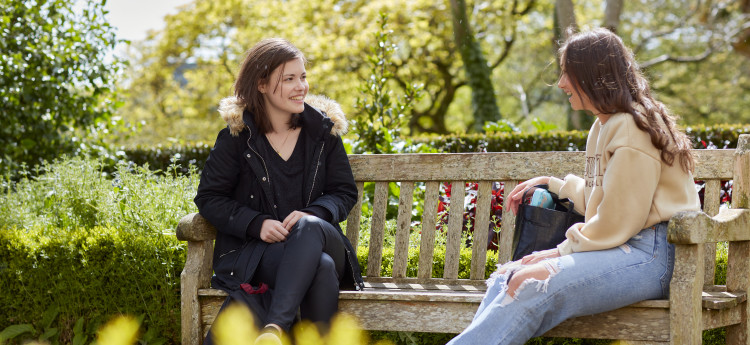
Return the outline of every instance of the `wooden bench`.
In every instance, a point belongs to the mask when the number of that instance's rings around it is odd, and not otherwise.
[[[485,290],[485,264],[488,252],[483,245],[472,246],[470,279],[458,279],[463,208],[451,207],[446,235],[444,273],[442,278],[432,278],[436,231],[434,226],[423,226],[420,243],[409,243],[414,183],[425,183],[423,224],[435,224],[440,182],[450,182],[454,186],[462,186],[469,181],[478,182],[477,213],[476,224],[489,224],[491,184],[496,181],[504,182],[506,196],[520,181],[539,175],[564,176],[569,173],[581,174],[584,166],[584,152],[509,152],[505,153],[363,155],[351,155],[350,160],[359,192],[359,201],[348,217],[346,233],[355,247],[359,243],[362,194],[365,181],[375,183],[367,265],[364,273],[367,288],[363,291],[343,291],[340,295],[340,310],[358,317],[364,330],[377,330],[458,333],[469,324]],[[750,344],[746,292],[750,286],[750,173],[750,135],[741,135],[737,150],[695,150],[698,162],[694,178],[706,181],[704,212],[689,212],[678,214],[670,221],[668,239],[676,246],[676,261],[669,300],[648,300],[606,313],[572,319],[547,332],[546,336],[629,340],[631,344],[701,344],[701,330],[727,326],[727,344]],[[187,260],[181,278],[182,344],[187,345],[199,344],[226,296],[224,292],[210,288],[214,228],[198,214],[184,216],[177,228],[177,238],[188,242]],[[400,182],[400,189],[392,275],[386,278],[381,271],[389,183]],[[497,259],[501,263],[510,260],[515,216],[504,208]],[[727,285],[713,286],[716,242],[728,241]],[[734,180],[732,208],[720,209],[720,181]],[[407,277],[408,247],[420,246],[417,277]],[[486,243],[487,232],[477,230],[473,243]],[[461,188],[455,188],[452,193],[462,202]]]

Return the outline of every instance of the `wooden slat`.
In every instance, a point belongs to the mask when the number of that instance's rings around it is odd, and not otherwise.
[[[704,202],[703,211],[711,216],[718,214],[720,206],[721,180],[717,179],[705,179],[704,198]]]
[[[382,253],[384,242],[384,238],[385,224],[388,200],[388,182],[377,182],[375,185],[375,190],[373,204],[373,213],[371,222],[371,226],[369,248],[366,276],[378,277],[381,273]]]
[[[356,181],[398,181],[403,180],[426,181],[468,180],[518,180],[523,181],[538,176],[553,176],[562,177],[570,173],[582,175],[584,165],[584,151],[574,152],[554,151],[550,152],[512,152],[433,154],[386,154],[376,155],[360,154],[348,155]],[[711,178],[727,180],[732,179],[733,175],[734,149],[722,149],[720,150],[693,150],[698,162],[694,176],[697,180]]]
[[[504,185],[504,196],[500,237],[498,247],[498,264],[502,264],[511,260],[512,256],[512,245],[515,228],[515,216],[511,210],[509,204],[510,199],[509,196],[513,189],[518,185],[519,181],[513,180],[515,181],[506,181]]]
[[[694,174],[693,175],[695,179],[703,180],[712,179],[729,180],[733,178],[733,174],[732,167],[734,163],[734,149],[728,149],[708,150],[700,149],[698,150],[692,150],[697,162]]]
[[[524,180],[535,176],[544,175],[564,176],[569,173],[582,173],[584,165],[584,157],[583,152],[499,152],[495,153],[413,154],[352,155],[348,156],[356,179],[367,181],[395,181],[404,180],[427,181],[472,180],[493,180],[497,181],[509,179]]]
[[[623,339],[656,342],[669,341],[670,335],[669,326],[669,309],[657,308],[644,308],[630,306],[603,313],[568,319],[543,335],[553,337],[573,337],[607,339]],[[685,344],[676,342],[673,344]]]
[[[408,260],[408,254],[411,223],[412,203],[413,199],[414,185],[414,181],[406,181],[401,182],[400,191],[396,233],[394,251],[393,274],[393,278],[401,278],[406,277],[406,273]]]
[[[445,256],[444,273],[443,277],[449,279],[456,279],[458,276],[459,261],[460,259],[461,235],[463,224],[464,203],[465,193],[465,182],[461,180],[455,180],[451,182],[451,192],[450,201],[449,220],[447,229],[446,248]]]
[[[382,287],[389,284],[404,285],[423,285],[438,286],[442,288],[444,286],[473,286],[477,289],[482,290],[486,290],[486,285],[484,280],[456,279],[434,278],[415,278],[411,277],[405,278],[379,277],[367,277],[365,280],[365,287]]]
[[[422,219],[422,226],[420,244],[420,253],[418,269],[418,277],[424,279],[431,278],[433,267],[433,258],[435,241],[436,223],[440,182],[433,181],[425,182],[425,201]]]
[[[359,235],[362,203],[364,186],[364,182],[356,182],[356,186],[358,191],[357,196],[357,201],[356,203],[350,212],[347,219],[347,224],[346,235],[355,250],[358,246]]]
[[[714,179],[705,180],[704,193],[704,200],[703,211],[707,214],[711,216],[718,214],[720,205],[721,180]],[[715,278],[716,250],[716,242],[705,243],[705,260],[704,264],[705,268],[704,276],[704,282],[713,282]]]
[[[472,248],[472,256],[470,278],[479,280],[484,279],[486,262],[488,234],[488,228],[490,220],[492,189],[493,181],[479,181],[478,186],[476,202],[476,209]]]

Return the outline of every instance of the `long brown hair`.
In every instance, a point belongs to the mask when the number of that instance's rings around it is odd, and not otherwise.
[[[268,83],[271,73],[281,65],[282,71],[279,76],[283,75],[284,65],[289,61],[300,58],[305,64],[307,61],[302,52],[288,41],[280,38],[272,38],[262,40],[249,50],[243,62],[235,84],[235,96],[245,104],[245,108],[253,114],[253,119],[260,133],[266,133],[273,129],[267,115],[264,98],[258,87],[262,83]],[[290,127],[296,126],[296,117],[293,117]],[[275,92],[279,81],[277,80],[273,92]]]
[[[687,135],[676,128],[675,118],[664,104],[654,99],[648,82],[641,71],[632,53],[624,44],[620,37],[603,27],[589,31],[571,34],[559,50],[561,71],[569,77],[572,85],[579,94],[584,93],[589,99],[592,105],[602,114],[628,113],[632,115],[638,128],[648,133],[654,146],[661,151],[661,160],[670,166],[674,163],[675,157],[679,157],[681,166],[686,172],[693,171],[695,164],[691,151],[692,144]]]

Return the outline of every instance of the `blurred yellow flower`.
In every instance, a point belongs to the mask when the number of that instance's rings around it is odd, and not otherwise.
[[[248,308],[238,303],[232,303],[223,311],[219,314],[212,327],[212,332],[214,336],[215,343],[221,345],[253,345],[258,334],[254,326],[254,319],[252,314]]]
[[[97,333],[97,345],[133,345],[137,340],[140,323],[130,316],[118,316],[103,326]]]

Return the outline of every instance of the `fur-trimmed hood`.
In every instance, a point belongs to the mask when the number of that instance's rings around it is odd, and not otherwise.
[[[315,108],[332,120],[333,124],[331,128],[331,134],[340,136],[346,133],[348,129],[348,125],[345,114],[338,103],[322,95],[310,95],[308,94],[305,99],[306,104]],[[218,110],[222,118],[227,124],[230,130],[231,136],[238,136],[241,131],[246,127],[243,121],[244,104],[235,96],[230,96],[221,100]]]

